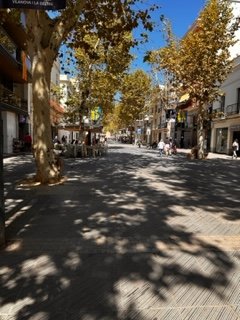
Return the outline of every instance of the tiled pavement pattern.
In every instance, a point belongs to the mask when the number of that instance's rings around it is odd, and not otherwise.
[[[205,161],[190,161],[182,154],[169,158],[159,159],[156,152],[125,145],[111,145],[107,157],[94,159],[69,159],[65,161],[65,174],[67,178],[64,184],[56,186],[30,187],[15,183],[16,177],[23,177],[24,172],[31,172],[32,165],[28,158],[5,162],[7,230],[8,245],[0,254],[0,320],[134,320],[240,320],[240,189],[239,178],[240,160],[234,161],[227,157],[213,157]]]

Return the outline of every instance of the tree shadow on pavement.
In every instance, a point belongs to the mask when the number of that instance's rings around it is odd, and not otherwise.
[[[116,147],[111,149],[107,157],[88,160],[67,160],[65,168],[68,179],[64,185],[53,187],[42,187],[26,189],[18,187],[15,191],[15,196],[29,198],[29,206],[25,205],[24,214],[20,215],[8,225],[7,232],[9,246],[1,252],[0,273],[1,290],[0,295],[1,306],[0,313],[1,319],[41,319],[128,320],[173,319],[177,318],[194,319],[191,313],[194,309],[196,315],[206,306],[204,313],[206,317],[212,312],[211,306],[215,306],[216,320],[224,305],[227,318],[238,319],[240,290],[237,285],[240,278],[240,258],[236,250],[225,250],[224,244],[212,241],[213,237],[239,234],[239,214],[235,207],[238,202],[238,185],[236,179],[237,167],[227,162],[215,160],[190,162],[182,157],[167,159],[154,158],[143,152],[132,153]],[[32,193],[35,201],[30,201]]]

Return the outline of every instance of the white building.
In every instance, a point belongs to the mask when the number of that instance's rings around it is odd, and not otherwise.
[[[70,97],[73,92],[75,87],[76,87],[76,83],[75,79],[71,78],[68,77],[68,75],[62,74],[60,74],[60,79],[61,97],[60,102],[62,106],[66,109],[67,107],[66,103],[67,101]],[[67,142],[69,143],[73,140],[78,140],[79,138],[79,129],[74,129],[72,126],[71,128],[63,121],[60,126],[60,127],[58,131],[58,135],[61,141],[62,136],[64,136],[65,137]],[[79,122],[77,125],[79,126]]]
[[[228,77],[224,82],[221,87],[223,94],[221,98],[213,104],[213,112],[217,110],[219,117],[213,120],[212,124],[211,135],[211,143],[210,147],[211,151],[221,153],[231,154],[232,150],[232,144],[233,140],[238,138],[240,142],[240,28],[236,32],[236,38],[237,42],[234,46],[230,48],[231,57],[232,57],[234,66],[233,70]],[[237,18],[240,26],[240,0],[238,1],[230,1],[233,9],[234,19],[235,22]]]
[[[31,101],[28,102],[29,89],[28,82],[31,81],[31,64],[24,50],[25,34],[22,27],[13,21],[3,20],[0,29],[0,35],[1,39],[0,48],[0,114],[2,121],[2,127],[0,124],[0,133],[2,137],[3,151],[6,154],[23,150],[23,145],[22,141],[26,133],[30,131],[30,127],[29,108]]]

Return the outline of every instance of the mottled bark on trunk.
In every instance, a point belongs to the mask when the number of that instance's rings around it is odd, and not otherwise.
[[[45,11],[35,10],[26,10],[26,24],[28,32],[27,45],[28,53],[32,63],[32,73],[33,121],[33,149],[36,165],[36,175],[35,179],[42,184],[46,184],[59,179],[59,173],[56,166],[53,151],[53,145],[51,131],[50,108],[50,81],[51,69],[56,58],[58,48],[60,44],[60,37],[53,37],[55,30],[56,25],[50,23],[51,20]]]
[[[83,117],[83,113],[85,105],[85,100],[82,100],[79,111],[79,140],[80,142],[84,142],[85,141],[84,132]]]
[[[0,113],[0,247],[5,244],[5,211],[4,194],[4,190],[3,171],[3,125],[1,115],[1,111]]]
[[[198,159],[203,159],[204,157],[204,141],[205,137],[204,126],[204,110],[203,106],[200,106],[198,113],[197,124],[197,133],[198,151]]]
[[[61,44],[71,30],[73,29],[77,22],[80,14],[86,4],[86,0],[76,1],[72,4],[66,7],[66,11],[57,19],[53,19],[43,10],[25,10],[26,17],[27,51],[30,57],[32,64],[33,106],[33,147],[37,170],[35,178],[43,184],[47,183],[53,180],[59,179],[59,172],[55,163],[54,164],[53,146],[51,133],[50,112],[50,77],[51,69],[56,58]]]
[[[52,136],[51,135],[50,108],[50,81],[51,65],[43,55],[37,54],[33,61],[33,72],[32,70],[33,78],[33,144],[33,148],[37,171],[36,174],[36,180],[40,182],[41,184],[45,184],[59,179],[59,172],[56,165],[54,160]]]

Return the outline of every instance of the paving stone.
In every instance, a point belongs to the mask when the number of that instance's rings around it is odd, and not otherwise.
[[[147,320],[240,320],[240,207],[238,174],[240,162],[233,162],[226,157],[212,157],[206,161],[188,161],[183,153],[168,159],[159,159],[157,153],[125,145],[113,145],[106,157],[91,159],[65,159],[65,170],[66,180],[62,185],[54,186],[27,187],[16,182],[27,173],[34,172],[33,160],[29,157],[18,159],[7,160],[4,166],[7,225],[6,231],[8,240],[6,248],[0,252],[0,320]]]
[[[228,319],[235,320],[239,320],[239,316],[233,311],[231,307],[225,306],[215,306],[207,307],[203,306],[201,307],[188,309],[184,308],[181,313],[181,319],[186,320],[200,320],[204,319],[213,320],[219,319],[217,320],[224,320]]]

